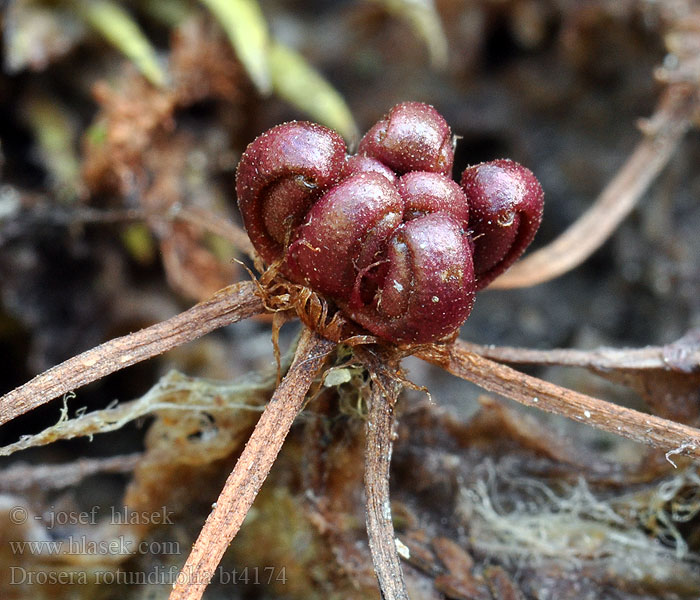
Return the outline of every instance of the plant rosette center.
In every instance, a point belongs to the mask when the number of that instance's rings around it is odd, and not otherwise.
[[[245,227],[260,258],[291,282],[310,289],[316,296],[298,290],[293,303],[305,323],[327,324],[328,301],[340,314],[382,341],[400,344],[428,343],[453,337],[472,311],[476,294],[508,268],[528,247],[542,219],[543,193],[539,182],[528,169],[509,159],[494,160],[466,168],[459,184],[450,178],[454,155],[454,137],[444,118],[432,107],[415,101],[397,104],[363,136],[356,155],[349,155],[341,135],[321,125],[296,121],[275,126],[254,140],[245,151],[238,166],[236,188]]]

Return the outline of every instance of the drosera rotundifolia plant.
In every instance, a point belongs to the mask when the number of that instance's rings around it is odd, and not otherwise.
[[[431,105],[408,101],[395,107],[361,139],[357,155],[348,156],[344,141],[336,132],[309,122],[291,122],[274,127],[251,143],[241,158],[237,173],[237,196],[244,224],[259,255],[286,277],[332,300],[346,316],[386,343],[431,343],[454,334],[471,313],[475,294],[510,266],[531,242],[542,218],[543,190],[531,171],[510,160],[497,160],[469,167],[463,173],[461,187],[451,179],[454,139],[447,123]]]
[[[476,292],[488,286],[518,258],[532,240],[542,218],[543,188],[527,168],[505,158],[467,167],[458,183],[451,179],[454,138],[447,123],[433,107],[409,101],[395,106],[363,136],[356,155],[348,156],[344,140],[332,130],[312,123],[292,122],[276,126],[253,141],[242,156],[237,172],[237,196],[245,226],[262,263],[260,280],[235,284],[176,317],[87,351],[46,372],[0,399],[0,416],[3,423],[59,395],[228,324],[265,312],[275,313],[276,325],[295,315],[305,324],[291,365],[269,401],[197,539],[170,596],[171,600],[200,599],[226,548],[237,533],[310,390],[330,356],[340,347],[353,354],[349,362],[365,369],[370,382],[366,387],[365,496],[369,544],[383,598],[407,599],[389,507],[389,466],[395,421],[394,407],[402,387],[408,384],[399,362],[410,353],[487,389],[527,405],[562,414],[674,453],[700,457],[700,431],[691,427],[621,407],[531,377],[482,357],[467,343],[456,339],[457,330],[470,314]]]

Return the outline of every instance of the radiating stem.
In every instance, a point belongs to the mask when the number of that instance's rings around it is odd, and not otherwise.
[[[409,600],[406,589],[396,544],[391,512],[389,486],[390,467],[394,426],[394,407],[401,389],[400,383],[386,374],[382,368],[375,370],[370,363],[368,367],[372,376],[372,381],[366,425],[365,471],[366,521],[370,549],[383,600]]]
[[[556,365],[575,367],[583,367],[600,372],[619,370],[645,371],[658,370],[676,370],[687,373],[700,368],[700,328],[690,331],[678,341],[661,346],[648,346],[640,348],[623,348],[601,347],[589,350],[573,349],[555,349],[543,350],[537,349],[475,344],[459,340],[456,343],[458,347],[486,358],[500,362],[519,364]]]
[[[570,390],[525,374],[472,353],[457,343],[446,346],[435,346],[431,349],[423,349],[416,353],[418,357],[441,367],[459,377],[472,382],[487,390],[529,406],[564,416],[653,447],[700,459],[700,430],[649,414],[643,413]]]
[[[128,335],[111,340],[78,355],[38,375],[28,382],[0,397],[0,425],[55,398],[103,377],[200,337],[216,329],[263,312],[264,308],[262,301],[255,295],[256,285],[252,282],[243,282],[222,289],[209,299],[169,319]]]
[[[307,392],[327,356],[336,345],[305,328],[299,343],[293,363],[264,411],[217,500],[200,533],[170,595],[169,600],[200,600],[224,553],[237,533],[254,500],[263,484],[295,418],[302,406]]]

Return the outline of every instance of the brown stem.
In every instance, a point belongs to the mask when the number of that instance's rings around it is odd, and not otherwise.
[[[18,463],[0,471],[0,491],[4,492],[21,493],[34,489],[40,489],[44,491],[60,489],[75,485],[85,478],[98,473],[123,473],[132,471],[143,457],[141,453],[92,459],[82,458],[69,463],[40,465],[30,465],[23,463]]]
[[[242,282],[220,290],[209,299],[167,320],[133,333],[104,343],[45,371],[28,382],[6,394],[0,398],[0,425],[59,396],[126,367],[147,359],[202,336],[216,329],[263,312],[264,308],[262,301],[255,295],[256,287],[253,282]]]
[[[402,386],[382,373],[371,371],[373,380],[369,401],[369,411],[366,423],[365,476],[366,511],[366,523],[372,557],[382,596],[386,600],[408,600],[408,597],[396,545],[390,507],[389,478],[394,422],[393,410]]]
[[[169,600],[200,600],[225,551],[237,533],[257,494],[262,486],[296,416],[303,404],[306,393],[328,355],[335,348],[335,343],[321,337],[305,328],[292,365],[264,411],[218,498],[199,535],[170,595]]]
[[[490,289],[506,289],[530,286],[545,282],[565,273],[579,265],[606,241],[628,214],[668,162],[684,135],[691,126],[691,117],[696,110],[698,102],[696,89],[686,84],[674,84],[667,89],[655,113],[648,122],[648,134],[638,145],[614,178],[608,184],[593,205],[563,233],[550,244],[528,255],[490,285]]]
[[[564,416],[654,447],[700,459],[700,430],[652,415],[626,408],[570,390],[519,372],[504,365],[499,364],[466,350],[458,344],[422,349],[415,355],[436,365],[459,377],[472,382],[491,392],[496,393],[526,405]]]
[[[673,343],[661,346],[649,346],[641,348],[614,348],[602,347],[591,350],[563,349],[539,350],[535,349],[499,346],[484,346],[459,340],[455,343],[464,350],[478,354],[483,357],[502,362],[521,364],[555,365],[581,367],[602,371],[621,369],[632,370],[677,370],[687,372],[700,368],[700,330],[693,330],[688,335]]]

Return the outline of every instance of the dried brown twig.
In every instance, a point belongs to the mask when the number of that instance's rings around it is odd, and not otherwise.
[[[294,420],[302,406],[308,390],[330,352],[336,345],[305,328],[296,351],[295,358],[287,374],[275,392],[255,428],[204,525],[185,564],[170,596],[170,600],[198,600],[202,596],[226,549],[235,536],[268,474]]]
[[[700,330],[695,329],[675,342],[661,346],[649,346],[642,348],[614,348],[604,347],[591,350],[565,349],[537,350],[536,349],[481,345],[460,341],[462,348],[486,358],[502,362],[522,364],[556,365],[588,368],[598,371],[625,369],[632,370],[653,370],[660,369],[687,372],[700,369]]]
[[[121,473],[128,472],[134,469],[143,456],[140,452],[132,454],[93,459],[82,458],[72,462],[63,464],[41,465],[15,464],[0,472],[0,491],[13,493],[24,492],[33,488],[45,490],[53,490],[65,488],[74,485],[89,476],[99,473]]]
[[[488,286],[493,289],[507,289],[532,286],[551,280],[569,271],[582,263],[605,242],[634,207],[671,158],[681,140],[692,124],[691,120],[698,109],[698,92],[696,86],[680,83],[669,86],[665,92],[654,115],[641,126],[646,136],[638,145],[621,168],[589,209],[563,233],[548,245],[528,255]]]
[[[218,292],[211,298],[167,320],[136,332],[109,341],[72,358],[38,375],[25,384],[0,397],[0,425],[57,397],[105,376],[198,338],[216,329],[263,312],[263,302],[254,294],[255,286],[252,282],[243,282],[228,287]]]
[[[458,340],[452,345],[440,347],[436,345],[430,349],[420,351],[417,356],[485,389],[516,401],[522,404],[564,416],[653,447],[700,459],[700,430],[652,415],[626,408],[570,390],[514,370],[509,367],[493,362],[466,349]]]
[[[402,387],[398,381],[384,373],[382,365],[373,360],[365,363],[373,377],[365,426],[366,437],[365,448],[365,486],[366,520],[370,549],[383,598],[387,600],[409,600],[407,594],[396,543],[391,515],[389,487],[389,476],[392,448],[392,439],[395,426],[394,417],[394,408]]]

